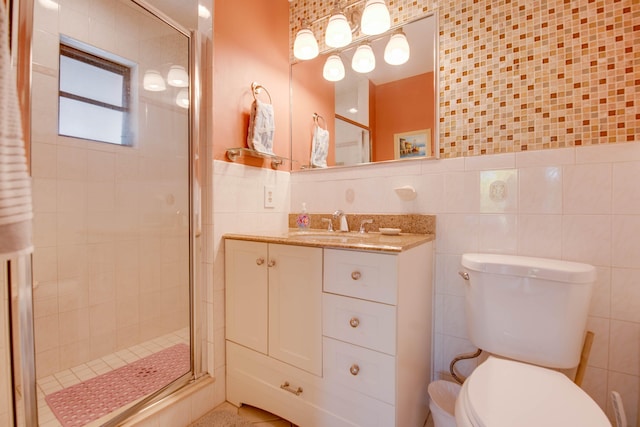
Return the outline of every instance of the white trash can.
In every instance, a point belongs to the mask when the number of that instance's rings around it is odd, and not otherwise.
[[[428,384],[428,392],[430,399],[429,407],[433,418],[435,427],[456,427],[454,413],[455,403],[461,388],[459,384],[443,380],[438,380]]]

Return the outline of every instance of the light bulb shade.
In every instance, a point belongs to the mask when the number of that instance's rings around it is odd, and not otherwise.
[[[391,65],[400,65],[406,63],[410,56],[410,48],[404,32],[393,33],[385,48],[384,55],[384,61]]]
[[[345,15],[341,13],[331,15],[326,29],[325,38],[325,42],[327,46],[338,48],[346,46],[352,42],[352,32],[348,21]]]
[[[187,87],[189,84],[189,77],[184,67],[176,65],[171,66],[167,76],[167,81],[170,86],[179,87]]]
[[[294,56],[299,59],[303,60],[307,60],[315,58],[319,52],[318,44],[312,31],[308,28],[302,28],[297,34],[294,43]]]
[[[385,33],[390,27],[391,21],[389,11],[384,0],[367,0],[364,11],[363,10],[361,21],[361,32],[367,35],[375,35]]]
[[[345,69],[343,63],[341,59],[338,55],[334,54],[328,57],[324,65],[323,70],[323,76],[326,80],[334,82],[342,80],[345,76]]]
[[[375,56],[372,49],[370,45],[365,44],[358,46],[358,47],[352,59],[352,67],[354,71],[361,73],[366,73],[372,71],[375,67],[376,63]]]
[[[207,19],[211,17],[211,13],[207,7],[201,4],[199,4],[198,7],[198,14],[200,18]]]
[[[43,7],[50,10],[58,10],[59,8],[59,4],[57,1],[53,0],[39,0],[38,3]]]
[[[162,76],[158,71],[154,70],[147,70],[144,75],[143,80],[143,85],[144,89],[148,91],[157,92],[166,90],[166,86],[164,80]]]
[[[188,109],[190,104],[188,90],[186,89],[181,89],[178,93],[176,97],[176,104],[181,107],[186,109],[187,107]]]

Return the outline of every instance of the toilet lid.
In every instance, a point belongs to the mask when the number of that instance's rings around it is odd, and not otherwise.
[[[602,410],[587,394],[564,375],[552,370],[513,361],[489,357],[486,362],[480,365],[465,382],[461,391],[465,394],[464,398],[466,415],[474,426],[483,427],[537,427],[541,426],[550,427],[570,426],[593,427],[612,426]]]

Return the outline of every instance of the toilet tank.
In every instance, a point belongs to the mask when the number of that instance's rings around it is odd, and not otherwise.
[[[465,293],[465,305],[469,338],[474,345],[490,353],[550,368],[572,368],[578,365],[584,338],[587,318],[593,286],[596,276],[595,268],[587,264],[549,259],[493,254],[464,254],[462,258],[463,276],[467,279]]]

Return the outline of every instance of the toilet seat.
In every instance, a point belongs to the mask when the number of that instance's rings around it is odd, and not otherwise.
[[[561,427],[573,426],[590,427],[612,426],[602,410],[587,394],[564,375],[552,370],[519,362],[489,357],[486,362],[477,367],[463,385],[455,406],[455,416],[458,427]]]

